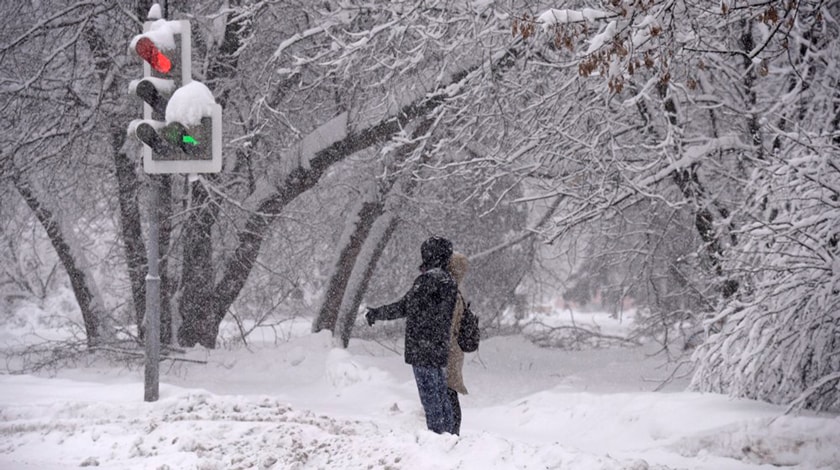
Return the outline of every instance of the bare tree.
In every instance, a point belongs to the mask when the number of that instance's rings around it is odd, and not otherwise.
[[[4,37],[0,60],[5,64],[0,92],[3,107],[2,182],[12,184],[45,230],[63,266],[82,312],[89,346],[113,339],[116,324],[96,279],[96,272],[103,267],[89,258],[87,245],[96,242],[83,233],[101,222],[96,213],[104,208],[104,204],[95,202],[111,189],[100,154],[117,153],[122,139],[90,138],[96,134],[112,136],[110,125],[114,120],[101,119],[103,115],[119,115],[123,106],[113,99],[120,94],[115,88],[120,82],[116,77],[123,64],[103,51],[102,30],[109,29],[107,36],[121,37],[123,31],[102,20],[114,17],[117,8],[106,2],[89,2],[78,4],[4,4],[4,15],[17,20],[7,22],[0,33]],[[90,181],[104,181],[100,186],[86,184]]]
[[[271,117],[279,126],[265,132],[266,120],[259,114],[248,120],[244,135],[253,137],[231,166],[245,168],[239,157],[247,157],[247,165],[268,170],[249,170],[247,174],[264,174],[247,185],[234,186],[237,197],[244,198],[240,206],[248,212],[233,242],[228,244],[230,251],[221,262],[214,286],[203,283],[193,295],[184,295],[181,311],[184,318],[179,335],[180,343],[188,346],[198,343],[211,348],[214,344],[219,325],[240,292],[253,269],[273,220],[293,201],[305,192],[315,187],[330,167],[362,150],[383,143],[400,134],[406,125],[419,117],[429,115],[471,78],[470,72],[485,63],[485,59],[471,60],[464,66],[450,64],[451,57],[434,57],[423,48],[438,51],[444,47],[438,35],[414,35],[400,28],[400,24],[415,24],[419,29],[442,29],[471,37],[473,31],[455,27],[458,23],[475,21],[471,11],[462,7],[441,8],[442,4],[408,9],[392,5],[382,9],[345,9],[337,5],[332,10],[306,11],[289,19],[300,31],[273,51],[273,67],[288,75],[288,79],[277,80],[272,72],[266,73],[271,90],[258,92],[266,96],[247,112],[272,113],[280,106],[289,111]],[[319,125],[350,109],[347,133],[324,148],[310,154],[295,146],[313,136]],[[409,59],[429,62],[417,73],[399,77],[400,85],[414,87],[413,93],[394,95],[388,81],[398,64]],[[281,155],[281,164],[272,163],[270,142],[277,139],[291,143],[292,147]],[[276,22],[256,21],[256,8],[244,7],[237,21],[247,16],[255,20],[255,28],[277,28]],[[225,194],[215,204],[232,199],[234,194],[221,188],[218,182],[207,179],[202,183],[213,187],[207,194]],[[266,61],[264,47],[239,65],[246,66]],[[365,59],[378,54],[392,64],[376,62],[374,68]],[[268,18],[275,12],[262,4],[259,17]],[[378,87],[358,87],[365,79],[382,85]],[[302,111],[301,119],[293,123],[289,118],[293,111]],[[310,99],[328,96],[337,98],[333,103]],[[240,100],[241,108],[232,112],[245,112],[250,102]],[[313,131],[301,134],[300,127],[308,123]],[[334,24],[343,24],[344,31],[330,31]],[[302,47],[302,55],[292,56],[291,52]],[[399,49],[393,50],[396,39],[399,32]],[[310,97],[305,106],[301,92]],[[211,216],[205,224],[218,224]],[[369,38],[361,42],[352,39],[364,36]],[[285,62],[293,63],[295,67],[282,67]],[[295,86],[299,93],[290,93]]]

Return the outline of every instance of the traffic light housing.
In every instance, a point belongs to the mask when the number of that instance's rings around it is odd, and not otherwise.
[[[191,28],[189,20],[169,21],[161,19],[144,23],[144,33],[135,37],[130,47],[144,62],[144,78],[131,83],[131,91],[144,101],[143,119],[132,122],[128,131],[144,144],[143,159],[144,171],[148,173],[209,173],[221,171],[221,108],[215,101],[209,89],[199,82],[191,80]]]

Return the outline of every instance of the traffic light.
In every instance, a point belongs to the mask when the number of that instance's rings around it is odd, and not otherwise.
[[[221,107],[217,104],[208,88],[191,77],[191,28],[189,20],[171,21],[160,19],[144,23],[144,32],[133,39],[130,47],[144,62],[144,78],[131,83],[131,91],[144,101],[143,119],[134,121],[128,131],[145,144],[143,155],[144,170],[148,173],[208,173],[221,171]]]

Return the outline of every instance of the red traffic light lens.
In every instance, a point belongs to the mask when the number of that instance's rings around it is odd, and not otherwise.
[[[135,48],[137,54],[150,64],[153,69],[161,73],[169,73],[172,67],[171,62],[155,45],[149,38],[143,37],[137,41]]]

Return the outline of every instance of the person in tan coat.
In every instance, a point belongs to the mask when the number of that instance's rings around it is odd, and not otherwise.
[[[449,353],[446,370],[448,392],[454,419],[453,434],[459,434],[462,415],[458,394],[467,394],[468,392],[463,381],[462,371],[464,360],[464,353],[459,346],[457,338],[464,312],[465,302],[464,288],[462,284],[468,270],[468,259],[463,253],[455,252],[450,259],[448,267],[449,272],[456,281],[458,288],[458,293],[452,319],[450,332]]]

